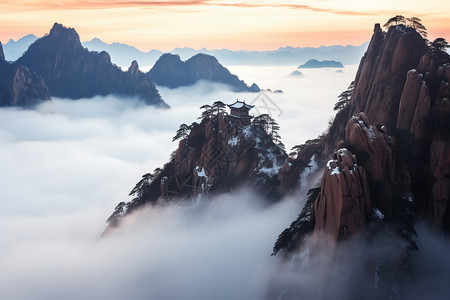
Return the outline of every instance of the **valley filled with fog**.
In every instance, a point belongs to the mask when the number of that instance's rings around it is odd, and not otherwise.
[[[334,114],[333,107],[338,95],[346,89],[355,76],[356,66],[351,65],[339,72],[335,69],[302,69],[303,77],[289,77],[296,67],[257,67],[235,66],[228,69],[246,82],[256,82],[262,89],[281,90],[285,93],[250,94],[229,92],[225,86],[200,81],[194,86],[175,89],[158,88],[162,97],[172,108],[167,110],[146,106],[133,99],[122,99],[112,96],[73,101],[55,98],[32,109],[0,108],[0,156],[1,160],[0,179],[2,185],[0,219],[0,288],[3,299],[260,299],[264,297],[271,274],[276,273],[275,258],[270,256],[276,237],[297,216],[304,202],[306,189],[276,205],[263,207],[254,191],[242,190],[215,197],[209,204],[184,208],[173,206],[143,210],[127,220],[123,226],[106,237],[99,238],[106,226],[105,221],[119,202],[132,200],[127,195],[142,175],[164,165],[179,143],[171,140],[181,123],[191,124],[201,115],[200,106],[219,100],[229,104],[238,99],[257,106],[252,113],[269,113],[281,126],[280,134],[288,152],[291,147],[316,137],[325,131]],[[296,278],[284,273],[281,277],[311,284],[306,275],[297,273]]]
[[[190,87],[175,89],[159,88],[162,97],[173,108],[165,110],[143,105],[133,99],[119,99],[113,96],[77,100],[53,99],[33,109],[0,108],[0,154],[2,166],[0,173],[2,185],[0,227],[3,233],[0,239],[0,288],[7,299],[48,299],[58,297],[67,299],[96,298],[122,299],[131,294],[133,299],[195,299],[223,295],[222,299],[259,298],[265,290],[266,276],[262,270],[274,260],[270,255],[275,238],[287,226],[301,208],[301,198],[294,198],[267,209],[260,207],[255,196],[247,191],[236,192],[239,196],[225,195],[210,205],[206,211],[193,207],[186,209],[175,207],[143,212],[109,237],[100,239],[107,218],[119,201],[130,201],[128,193],[143,174],[163,165],[177,145],[172,139],[179,124],[196,122],[201,113],[200,106],[219,100],[229,104],[238,99],[255,104],[260,113],[271,113],[281,126],[280,132],[287,149],[325,131],[337,97],[353,79],[357,67],[348,65],[341,74],[333,70],[303,70],[303,78],[288,77],[295,67],[234,67],[229,70],[248,82],[257,82],[262,88],[281,89],[284,94],[266,93],[268,106],[278,105],[279,111],[267,111],[261,98],[254,101],[258,94],[228,92],[225,86],[202,82]],[[223,283],[232,284],[232,289]],[[217,278],[210,278],[216,272]]]

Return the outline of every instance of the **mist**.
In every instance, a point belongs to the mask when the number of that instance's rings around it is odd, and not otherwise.
[[[306,268],[294,273],[285,268],[281,257],[271,257],[272,247],[279,233],[290,224],[301,210],[307,188],[275,205],[268,207],[262,206],[257,191],[241,190],[222,195],[188,208],[173,206],[143,209],[127,219],[124,225],[106,237],[99,238],[106,225],[105,221],[119,202],[132,200],[127,195],[142,175],[164,165],[179,143],[171,141],[180,123],[191,124],[201,113],[199,106],[219,100],[229,104],[238,99],[254,104],[259,113],[270,113],[281,125],[280,133],[288,149],[320,134],[327,129],[328,122],[334,114],[332,108],[340,92],[345,90],[354,77],[355,67],[347,66],[341,74],[331,70],[303,70],[303,78],[288,77],[295,67],[234,67],[230,69],[247,82],[257,82],[262,88],[283,89],[283,94],[266,93],[266,103],[275,103],[279,110],[267,110],[258,94],[234,93],[222,85],[200,82],[193,86],[171,90],[159,87],[162,97],[173,108],[165,110],[143,105],[136,99],[109,96],[75,101],[55,98],[32,109],[0,108],[0,179],[1,184],[0,237],[0,296],[4,299],[263,299],[274,282],[272,277],[286,278],[288,284],[319,284]],[[448,262],[438,260],[448,248],[448,244],[424,230],[421,253],[415,260],[433,279],[442,273],[433,273],[423,262],[429,260],[448,278]],[[428,291],[428,284],[417,285],[421,295]],[[445,287],[437,282],[437,291],[446,292]],[[326,272],[328,264],[325,259],[320,270]]]

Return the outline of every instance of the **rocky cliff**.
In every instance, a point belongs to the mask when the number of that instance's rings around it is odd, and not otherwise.
[[[278,171],[286,161],[287,155],[274,141],[271,135],[267,133],[265,128],[256,122],[246,126],[232,118],[228,117],[225,112],[217,112],[202,119],[201,123],[194,123],[190,126],[182,125],[179,130],[185,128],[178,146],[171,156],[171,160],[152,174],[145,174],[130,194],[136,196],[131,202],[119,204],[112,216],[108,220],[110,228],[118,224],[122,217],[145,205],[166,204],[170,203],[182,206],[191,205],[201,200],[205,201],[209,195],[230,191],[245,186],[254,187],[261,195],[261,199],[271,202],[279,200],[281,196],[280,185],[277,176]]]
[[[321,183],[315,196],[309,200],[296,221],[279,236],[274,248],[274,254],[282,250],[286,253],[298,248],[305,236],[326,233],[334,242],[357,236],[361,233],[373,232],[374,227],[404,241],[404,252],[416,248],[414,241],[414,221],[425,220],[445,232],[450,232],[450,178],[449,174],[450,158],[449,144],[450,132],[450,93],[448,85],[450,78],[449,59],[437,63],[433,58],[434,49],[413,29],[402,25],[390,27],[387,32],[383,32],[377,23],[368,48],[361,61],[355,80],[355,87],[350,101],[336,116],[326,135],[317,140],[320,150],[312,152],[307,146],[296,154],[304,162],[314,157],[319,164],[331,158],[324,166]],[[284,178],[283,174],[297,173],[293,166],[284,166],[278,174],[279,178]]]
[[[35,72],[44,79],[52,96],[75,99],[100,95],[114,94],[122,96],[139,98],[149,104],[167,107],[155,87],[144,74],[138,70],[137,63],[133,62],[128,71],[124,72],[111,63],[109,54],[105,52],[98,53],[89,51],[82,47],[77,32],[72,28],[67,28],[60,24],[55,23],[49,34],[39,39],[31,45],[27,51],[16,63],[26,66],[31,72]]]
[[[0,61],[5,61],[5,57],[2,44],[0,41]]]
[[[50,95],[47,87],[43,79],[38,75],[29,71],[27,67],[19,64],[11,64],[5,60],[1,43],[0,44],[0,106],[28,106],[37,103],[37,101],[50,99]]]
[[[146,75],[157,85],[173,88],[192,85],[200,80],[204,80],[227,85],[231,87],[234,92],[260,92],[259,87],[253,83],[250,87],[241,80],[235,75],[231,74],[228,69],[222,66],[215,57],[204,54],[198,54],[183,62],[178,55],[171,54],[167,53],[162,55]]]

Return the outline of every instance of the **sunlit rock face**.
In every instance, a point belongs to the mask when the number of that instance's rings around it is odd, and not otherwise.
[[[314,154],[320,168],[325,168],[322,177],[319,196],[314,201],[309,223],[314,225],[312,233],[326,232],[335,241],[367,230],[374,221],[390,226],[395,223],[395,229],[404,220],[409,220],[410,236],[399,234],[405,241],[411,242],[414,220],[424,220],[446,232],[450,232],[450,211],[449,204],[450,184],[449,167],[450,111],[450,92],[449,87],[450,69],[441,58],[441,66],[434,59],[433,50],[416,31],[403,25],[390,27],[387,32],[383,32],[377,23],[367,51],[361,61],[355,80],[353,94],[347,105],[337,113],[326,135],[319,138],[316,144],[321,146],[321,151],[312,153],[309,146],[302,149],[295,155],[307,162]],[[280,170],[279,177],[284,179],[295,166],[285,166]],[[293,242],[283,242],[287,245],[297,244]],[[307,232],[300,228],[299,232]]]
[[[366,223],[367,216],[370,212],[370,197],[365,169],[361,166],[358,166],[356,158],[349,150],[342,148],[337,151],[327,165],[322,176],[321,191],[314,204],[314,209],[316,222],[314,231],[322,231],[327,233],[335,240],[347,239],[350,235],[357,233],[363,229]]]
[[[396,117],[398,113],[399,101],[402,94],[408,71],[416,67],[420,61],[421,56],[426,50],[425,40],[415,31],[404,27],[403,25],[390,27],[387,33],[383,33],[379,25],[375,25],[374,32],[366,54],[362,58],[355,80],[355,89],[350,103],[351,109],[350,114],[353,115],[363,111],[374,124],[382,124],[386,126],[389,132],[396,128]]]
[[[52,96],[75,99],[100,95],[114,94],[122,96],[139,98],[148,104],[163,106],[167,106],[162,100],[156,88],[144,74],[138,70],[137,62],[133,62],[128,71],[124,72],[118,67],[112,63],[109,54],[105,52],[91,52],[82,46],[78,35],[74,28],[67,28],[60,24],[55,23],[49,34],[39,39],[31,45],[27,51],[16,63],[26,66],[30,71],[35,72],[44,79]]]

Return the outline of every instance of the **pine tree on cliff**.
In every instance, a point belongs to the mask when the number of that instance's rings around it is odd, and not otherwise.
[[[388,20],[383,26],[386,28],[388,28],[394,25],[396,26],[401,24],[405,25],[406,24],[406,20],[404,16],[400,15],[396,15]]]
[[[410,17],[412,18],[407,18],[407,20],[409,23],[409,27],[414,29],[425,38],[427,37],[427,32],[425,26],[420,22],[423,21],[419,18],[415,17]]]
[[[262,114],[254,118],[252,124],[259,126],[261,126],[266,133],[272,138],[273,142],[277,145],[282,149],[285,150],[285,146],[281,141],[281,137],[277,131],[281,129],[279,125],[270,115],[266,114]]]
[[[347,106],[347,105],[349,102],[353,93],[354,87],[354,81],[352,81],[348,88],[344,91],[338,96],[338,101],[335,105],[333,109],[336,111],[336,110],[340,110]]]
[[[212,108],[218,117],[219,115],[224,113],[225,111],[226,104],[221,101],[217,101],[213,103]]]
[[[432,42],[430,44],[431,52],[431,56],[434,60],[436,65],[442,65],[450,62],[450,56],[446,51],[450,46],[447,41],[443,38],[437,38]]]
[[[112,215],[108,218],[106,222],[110,224],[111,226],[115,226],[119,224],[120,219],[124,216],[125,212],[126,203],[124,202],[120,202],[115,208],[115,210]]]
[[[129,194],[129,196],[134,196],[141,197],[146,188],[148,187],[157,174],[156,173],[157,170],[155,168],[155,173],[148,173],[143,175],[142,178],[135,186]]]
[[[184,124],[181,124],[175,135],[172,140],[173,141],[180,139],[182,139],[186,138],[189,134],[191,127],[183,123]]]
[[[199,120],[208,119],[212,118],[214,111],[213,107],[211,105],[205,104],[199,108],[204,110],[199,118],[198,118]]]

